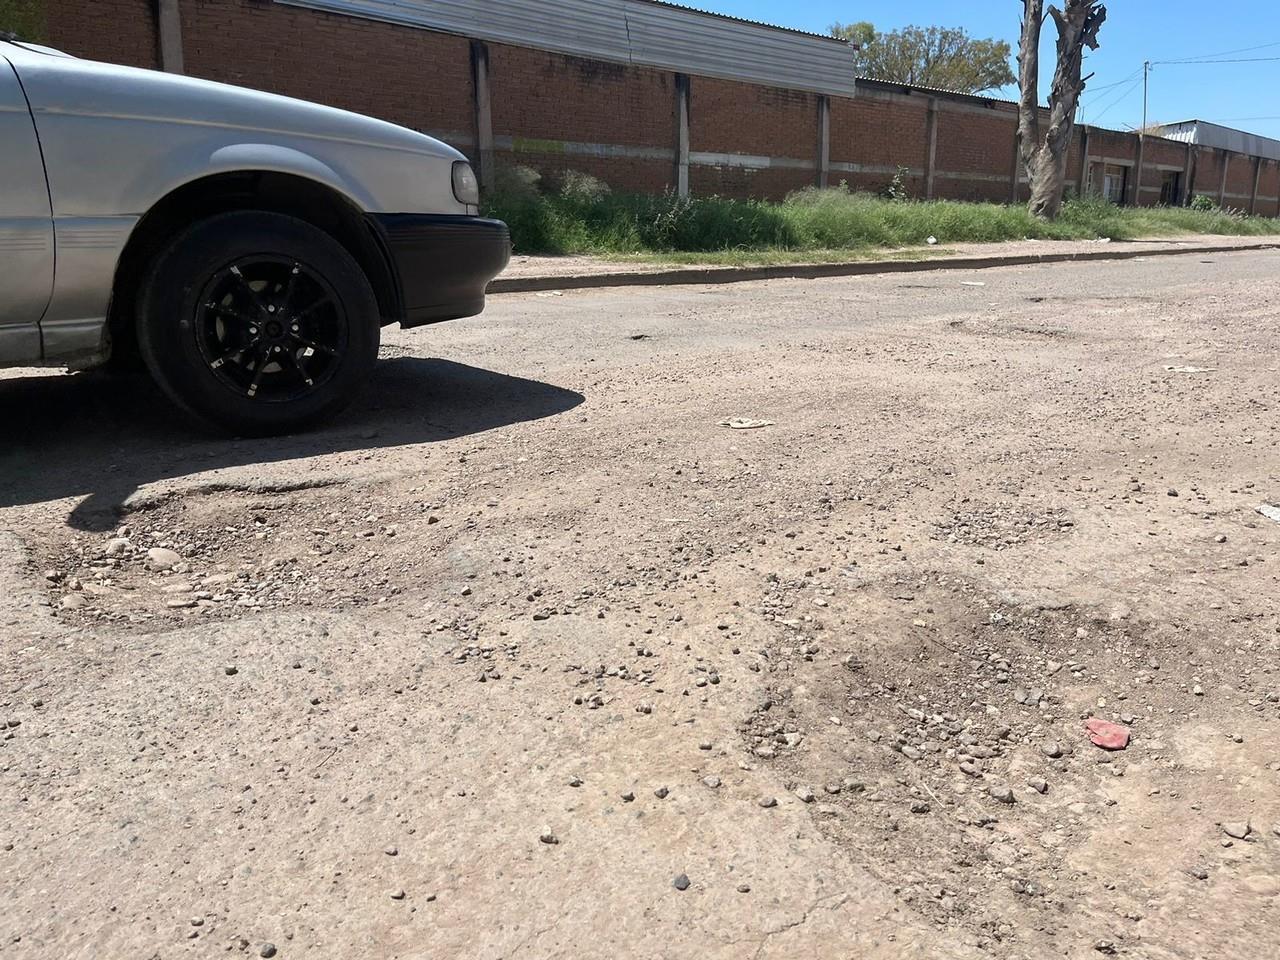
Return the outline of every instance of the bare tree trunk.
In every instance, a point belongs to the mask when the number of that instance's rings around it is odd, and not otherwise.
[[[1058,35],[1056,67],[1049,99],[1049,124],[1043,130],[1038,102],[1039,50],[1044,14],[1044,0],[1023,0],[1024,10],[1018,59],[1020,88],[1019,125],[1021,159],[1031,184],[1030,212],[1037,217],[1053,220],[1060,212],[1065,185],[1069,149],[1078,99],[1088,79],[1081,76],[1084,47],[1098,49],[1097,34],[1107,15],[1105,6],[1095,0],[1065,0],[1063,11],[1052,5],[1047,10],[1055,23]]]

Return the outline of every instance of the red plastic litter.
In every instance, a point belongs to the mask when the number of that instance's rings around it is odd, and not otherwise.
[[[1130,739],[1130,730],[1125,726],[1098,718],[1091,718],[1085,724],[1092,743],[1104,749],[1111,750],[1121,750],[1126,748]]]

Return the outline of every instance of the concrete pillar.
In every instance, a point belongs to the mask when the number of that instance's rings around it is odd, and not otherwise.
[[[179,0],[158,0],[157,11],[161,66],[163,71],[178,74],[184,74],[183,44]]]
[[[1018,204],[1020,200],[1020,178],[1022,171],[1022,164],[1020,151],[1021,141],[1020,131],[1015,127],[1013,142],[1013,169],[1010,186],[1010,203],[1014,205]]]
[[[675,74],[676,123],[675,178],[678,196],[687,197],[690,193],[689,173],[690,143],[690,80],[686,74]]]
[[[1226,189],[1228,172],[1230,161],[1230,153],[1221,150],[1222,158],[1222,168],[1218,196],[1219,207],[1224,207],[1226,199]]]
[[[934,191],[937,139],[938,113],[937,98],[930,98],[928,103],[927,120],[927,146],[925,176],[925,199],[933,199]]]
[[[825,188],[829,186],[830,157],[830,100],[828,96],[823,95],[818,97],[818,135],[817,182],[818,187]]]
[[[487,190],[493,187],[495,179],[495,153],[492,120],[488,49],[484,41],[472,40],[471,45],[471,60],[473,80],[476,159],[479,167],[478,175],[481,186]]]
[[[1189,207],[1194,198],[1195,174],[1195,160],[1196,156],[1194,144],[1188,143],[1186,149],[1186,155],[1184,167],[1182,206]]]
[[[1081,197],[1087,197],[1091,191],[1091,165],[1089,159],[1089,155],[1091,128],[1084,125],[1082,132],[1082,144],[1081,148],[1082,154],[1080,172],[1078,183],[1078,191]]]
[[[1138,140],[1137,159],[1134,171],[1134,183],[1132,189],[1132,195],[1131,206],[1141,206],[1141,198],[1143,175],[1145,144],[1145,134],[1139,133]]]
[[[1262,167],[1262,157],[1254,157],[1255,173],[1253,181],[1249,211],[1250,216],[1255,215]]]

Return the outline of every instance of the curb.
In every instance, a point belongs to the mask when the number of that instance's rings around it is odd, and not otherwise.
[[[872,261],[786,266],[685,268],[643,273],[615,273],[494,279],[486,290],[489,295],[539,291],[634,286],[721,284],[771,279],[812,279],[882,274],[910,273],[939,270],[978,270],[998,267],[1225,253],[1280,249],[1280,242],[1241,246],[1204,246],[1174,249],[1109,251],[1104,250],[1073,253],[1029,254],[985,257],[941,258],[935,260]]]

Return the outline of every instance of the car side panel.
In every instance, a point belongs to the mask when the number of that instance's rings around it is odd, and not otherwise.
[[[0,365],[39,361],[42,353],[38,323],[49,302],[54,274],[54,248],[48,190],[35,128],[18,78],[8,61],[0,57]]]
[[[74,366],[81,362],[90,363],[100,358],[105,349],[105,325],[117,264],[138,216],[114,217],[54,217],[54,227],[57,249],[57,275],[50,304],[40,327],[45,357]]]
[[[18,64],[43,146],[60,260],[52,298],[42,324],[46,358],[90,362],[104,350],[105,324],[116,267],[134,225],[157,201],[187,183],[220,173],[248,170],[276,171],[306,177],[331,187],[364,213],[415,210],[462,214],[468,211],[452,194],[452,148],[392,125],[303,102],[165,74],[70,59],[27,55]]]

